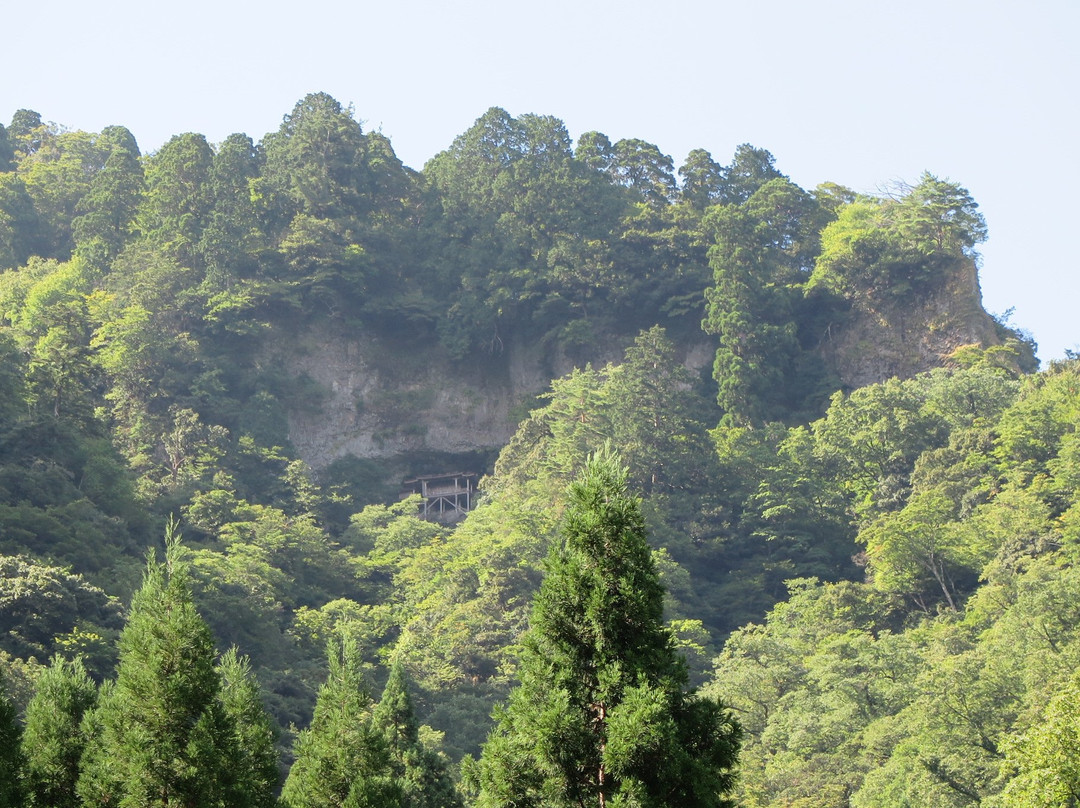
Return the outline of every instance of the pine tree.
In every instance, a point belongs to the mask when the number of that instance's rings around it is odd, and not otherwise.
[[[28,805],[33,807],[74,808],[80,803],[76,789],[86,739],[82,726],[84,716],[97,702],[97,687],[89,676],[80,657],[70,662],[57,655],[37,682],[34,695],[28,705],[22,745],[25,758],[25,777]]]
[[[580,479],[569,487],[562,546],[553,550],[545,580],[534,603],[530,630],[523,641],[518,687],[513,692],[468,779],[479,789],[477,807],[641,806],[645,808],[679,805],[688,808],[728,805],[723,796],[731,789],[740,731],[733,718],[719,704],[686,691],[686,672],[663,625],[663,593],[646,538],[639,500],[627,493],[628,471],[611,451],[591,456]]]
[[[318,693],[312,724],[299,734],[295,747],[296,758],[280,796],[286,808],[399,808],[403,803],[403,791],[392,775],[391,758],[386,739],[372,724],[372,701],[361,666],[360,654],[355,642],[342,635],[331,640],[329,651],[330,674]]]
[[[17,721],[17,716],[15,708],[7,697],[5,691],[3,678],[0,674],[0,808],[20,808],[23,804],[23,793],[21,779],[23,760],[20,741],[21,729]]]
[[[425,747],[420,739],[419,728],[408,687],[407,677],[400,662],[394,661],[381,698],[373,713],[373,723],[384,735],[390,752],[393,770],[403,789],[405,798],[403,805],[407,808],[459,808],[461,802],[442,755]]]
[[[149,555],[143,585],[133,598],[129,619],[120,639],[120,656],[115,684],[99,700],[98,710],[88,719],[96,734],[87,751],[78,789],[83,800],[98,805],[122,804],[128,808],[179,806],[197,808],[220,802],[226,790],[228,726],[219,698],[219,680],[214,665],[214,648],[209,628],[195,610],[186,566],[182,563],[180,543],[169,531],[164,565]]]
[[[119,774],[111,768],[110,750],[103,743],[105,725],[119,722],[117,701],[114,696],[115,682],[107,679],[98,689],[96,706],[85,714],[81,727],[81,733],[86,740],[79,766],[79,774],[76,785],[77,792],[82,804],[96,806],[100,808],[116,808],[122,795]]]
[[[229,734],[225,740],[228,756],[225,767],[231,789],[228,801],[233,808],[272,808],[276,803],[276,792],[279,785],[278,754],[276,747],[277,731],[263,705],[259,686],[253,675],[249,659],[238,655],[234,648],[223,656],[219,668],[221,687],[220,698]]]

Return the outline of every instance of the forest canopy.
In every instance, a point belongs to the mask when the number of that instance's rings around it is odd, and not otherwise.
[[[965,187],[929,172],[882,195],[861,194],[834,182],[803,190],[765,149],[742,143],[726,164],[697,148],[679,166],[655,144],[588,131],[574,139],[557,117],[490,110],[419,170],[402,165],[389,141],[324,92],[310,94],[259,140],[238,132],[217,143],[187,132],[145,155],[128,129],[72,130],[21,109],[0,130],[0,724],[0,805],[143,804],[151,787],[189,805],[496,805],[516,788],[504,763],[527,758],[530,800],[589,789],[616,804],[662,805],[675,792],[706,806],[732,799],[751,807],[1062,805],[1077,797],[1077,683],[1078,373],[1072,358],[1039,371],[1030,337],[981,310],[976,269],[988,225]],[[299,419],[326,420],[335,392],[302,370],[318,343],[361,344],[374,347],[349,372],[394,367],[398,381],[350,401],[349,419],[382,424],[370,443],[401,450],[316,460],[295,442]],[[411,376],[420,366],[478,382],[463,421],[509,378],[541,378],[521,401],[506,402],[508,439],[453,454],[431,451],[413,414],[446,399]],[[422,520],[417,497],[398,499],[401,480],[453,463],[482,476],[481,495],[458,524]],[[594,602],[569,595],[605,563],[637,570],[613,578],[637,606],[611,611],[623,622],[649,617],[635,644],[576,646],[599,623]],[[619,530],[604,533],[583,500],[624,505]],[[558,759],[531,747],[571,736],[580,757]],[[601,450],[619,458],[602,468],[586,460]],[[619,535],[596,556],[589,537]]]

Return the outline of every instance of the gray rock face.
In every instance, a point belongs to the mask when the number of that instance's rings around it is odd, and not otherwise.
[[[906,378],[945,364],[952,353],[964,345],[992,346],[1000,343],[994,322],[983,308],[976,266],[968,259],[946,278],[937,290],[915,301],[907,300],[893,306],[879,301],[855,300],[849,321],[825,334],[820,347],[824,359],[849,390],[895,377]]]
[[[631,338],[612,337],[588,348],[584,355],[551,354],[537,344],[508,343],[502,355],[476,357],[473,361],[451,362],[437,344],[390,344],[368,334],[338,333],[326,327],[305,334],[298,345],[276,347],[277,358],[293,376],[308,375],[324,394],[318,405],[289,413],[290,437],[302,459],[317,470],[344,456],[385,459],[412,452],[466,453],[501,448],[509,441],[537,395],[549,388],[550,381],[590,362],[595,367],[620,361]],[[957,348],[967,345],[991,346],[999,343],[994,322],[982,307],[976,267],[970,260],[949,274],[933,293],[897,306],[857,299],[847,320],[822,337],[821,355],[849,390],[896,376],[905,378],[944,364]],[[699,341],[680,346],[686,366],[696,372],[712,363],[716,345],[703,335]]]
[[[593,346],[587,359],[548,355],[537,345],[510,344],[501,356],[454,363],[437,347],[389,345],[367,334],[344,335],[322,330],[308,334],[300,345],[277,351],[291,375],[307,374],[324,393],[320,405],[289,413],[290,438],[303,460],[317,470],[344,456],[380,459],[418,451],[461,453],[500,448],[508,442],[536,396],[548,388],[551,381],[588,361],[595,367],[621,359],[628,341],[616,340]],[[686,364],[696,370],[711,362],[713,348],[703,341],[686,349]]]

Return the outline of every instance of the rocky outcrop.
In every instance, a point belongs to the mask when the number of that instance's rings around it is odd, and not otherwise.
[[[346,334],[323,328],[308,333],[298,345],[280,352],[280,358],[292,376],[308,375],[323,395],[319,404],[289,414],[290,440],[304,461],[317,470],[344,456],[381,459],[417,452],[460,454],[502,448],[509,440],[529,408],[554,379],[589,361],[595,367],[621,359],[629,339],[615,338],[592,347],[588,356],[571,358],[563,354],[552,356],[537,345],[509,344],[502,355],[452,363],[438,345],[388,343],[368,334]],[[685,348],[686,364],[696,370],[712,362],[712,349],[705,341]]]
[[[995,322],[983,309],[976,265],[973,260],[966,259],[933,290],[920,296],[910,295],[898,302],[886,303],[864,299],[854,299],[848,318],[841,324],[832,326],[821,343],[822,356],[847,389],[853,389],[895,377],[906,378],[944,364],[956,349],[966,345],[992,346],[1000,343]]]
[[[436,342],[391,343],[367,333],[346,333],[326,325],[307,332],[297,344],[277,350],[278,359],[293,376],[308,375],[322,395],[319,401],[289,413],[290,438],[299,455],[315,470],[343,457],[389,459],[412,453],[466,454],[499,449],[509,441],[522,418],[554,379],[587,362],[596,367],[619,361],[632,338],[613,336],[575,357],[551,352],[536,344],[508,343],[503,354],[452,362]],[[991,346],[1001,343],[995,323],[982,307],[975,262],[966,260],[929,292],[891,304],[855,299],[846,318],[831,327],[821,342],[820,354],[846,388],[853,389],[897,376],[905,378],[944,364],[957,348],[967,345]],[[716,346],[705,337],[681,347],[686,366],[697,372],[712,364]]]

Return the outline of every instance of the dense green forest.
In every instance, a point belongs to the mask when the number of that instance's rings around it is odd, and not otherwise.
[[[189,132],[144,155],[128,129],[68,130],[19,109],[0,139],[0,807],[152,804],[334,806],[582,805],[909,806],[1067,806],[1079,799],[1080,581],[1073,568],[1080,545],[1080,364],[1071,359],[1039,370],[1030,338],[981,311],[975,271],[986,224],[965,188],[930,174],[876,196],[832,184],[800,189],[762,148],[742,144],[726,165],[699,148],[679,168],[654,144],[589,132],[573,140],[559,119],[492,109],[419,171],[401,165],[389,141],[325,94],[311,94],[258,142],[238,133],[217,145]],[[291,440],[297,416],[318,418],[331,391],[281,358],[315,331],[344,339],[363,333],[405,374],[416,353],[450,373],[509,374],[515,345],[573,362],[536,397],[518,404],[505,446],[476,446],[483,496],[454,526],[419,519],[417,498],[397,500],[400,480],[464,457],[338,457],[314,468]],[[355,406],[396,413],[406,434],[411,391],[388,390]],[[707,345],[708,365],[688,361],[695,345]]]

